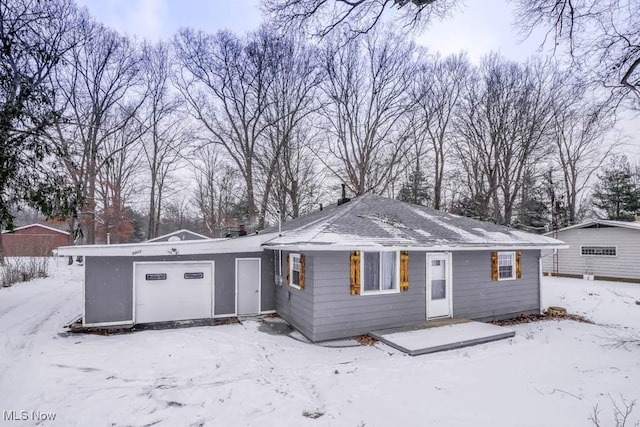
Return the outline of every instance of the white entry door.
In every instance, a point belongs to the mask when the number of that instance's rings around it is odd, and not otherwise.
[[[236,278],[237,300],[237,316],[250,315],[255,315],[260,313],[260,282],[261,278],[260,269],[260,258],[240,258],[236,260]]]
[[[141,323],[160,322],[193,319],[208,318],[212,317],[213,297],[213,262],[176,262],[148,262],[134,263],[135,309],[135,323]]]
[[[442,317],[451,317],[452,313],[451,311],[452,307],[451,301],[450,258],[449,254],[441,254],[427,254],[427,319]]]

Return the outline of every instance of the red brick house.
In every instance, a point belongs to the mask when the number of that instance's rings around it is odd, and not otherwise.
[[[43,224],[33,224],[16,228],[12,231],[2,231],[2,238],[5,256],[9,257],[22,256],[51,256],[54,248],[61,246],[66,246],[70,244],[69,237],[69,233]]]

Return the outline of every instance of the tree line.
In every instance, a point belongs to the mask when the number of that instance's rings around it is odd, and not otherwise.
[[[594,174],[611,151],[615,117],[610,98],[585,90],[585,82],[552,60],[535,56],[523,63],[511,61],[493,52],[474,65],[464,54],[443,57],[415,44],[392,28],[379,25],[357,38],[333,31],[317,42],[267,23],[247,35],[224,30],[213,34],[188,28],[180,30],[169,42],[139,42],[104,26],[70,0],[43,2],[35,0],[1,0],[0,7],[0,223],[10,230],[17,209],[32,205],[49,217],[64,218],[78,243],[103,242],[108,232],[113,243],[129,241],[134,235],[133,216],[144,216],[147,224],[137,237],[152,238],[160,234],[162,224],[169,216],[181,224],[197,225],[199,231],[218,238],[241,223],[258,230],[271,222],[294,218],[335,199],[341,182],[355,195],[375,193],[501,224],[537,231],[547,230],[555,214],[562,210],[561,224],[577,223],[592,206],[588,190]]]

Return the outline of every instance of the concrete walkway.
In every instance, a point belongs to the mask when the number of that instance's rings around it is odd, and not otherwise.
[[[413,356],[417,355],[449,350],[480,344],[512,337],[516,335],[514,331],[505,327],[474,321],[455,319],[448,319],[444,321],[428,322],[416,326],[373,331],[369,332],[370,336],[388,345]]]

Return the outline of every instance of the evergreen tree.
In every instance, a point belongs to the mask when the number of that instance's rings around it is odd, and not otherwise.
[[[593,205],[606,213],[608,219],[613,220],[631,221],[640,207],[640,193],[638,187],[634,182],[629,163],[625,155],[621,156],[616,156],[611,159],[607,167],[603,168],[602,174],[598,174],[599,182],[596,184],[593,195]]]
[[[397,197],[399,200],[417,205],[426,206],[431,202],[431,189],[424,174],[420,169],[410,174],[407,181],[403,183]]]
[[[58,119],[53,100],[53,87],[48,83],[50,74],[72,41],[69,30],[73,4],[68,1],[36,1],[2,0],[0,4],[0,228],[12,229],[14,217],[12,209],[28,204],[36,208],[47,216],[54,216],[70,211],[69,192],[65,184],[63,176],[57,169],[52,149],[43,136],[45,130]],[[4,263],[2,241],[0,233],[0,264]]]
[[[482,219],[481,218],[479,207],[481,203],[480,196],[473,197],[469,196],[461,196],[456,202],[452,204],[451,208],[450,213],[461,216],[478,219]]]

